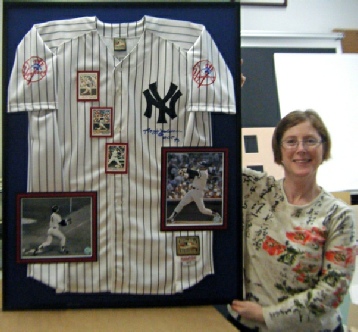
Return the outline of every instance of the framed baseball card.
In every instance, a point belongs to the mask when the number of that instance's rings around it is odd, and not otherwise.
[[[104,137],[113,137],[113,107],[90,107],[90,127],[91,137],[95,137],[99,138]]]
[[[128,143],[106,143],[106,173],[113,174],[125,174],[129,171],[127,170],[128,164]]]
[[[80,262],[95,261],[97,257],[97,198],[96,193],[92,192],[86,193],[83,192],[77,193],[28,193],[18,194],[17,199],[17,262],[21,263],[44,262],[48,263],[55,262]]]
[[[77,74],[77,100],[80,101],[98,101],[99,99],[99,71],[78,71]]]
[[[195,230],[206,229],[225,229],[227,225],[226,215],[227,213],[228,149],[222,148],[162,148],[162,230],[167,231],[195,229]]]

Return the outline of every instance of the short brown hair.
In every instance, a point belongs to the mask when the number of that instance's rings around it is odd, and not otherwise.
[[[281,142],[283,135],[288,129],[306,121],[309,121],[311,124],[317,131],[321,138],[323,146],[323,152],[322,161],[325,161],[329,159],[331,155],[331,140],[330,135],[323,121],[316,111],[309,109],[310,110],[302,111],[298,110],[291,112],[281,119],[275,129],[272,139],[272,148],[274,155],[274,162],[280,165],[282,164]]]

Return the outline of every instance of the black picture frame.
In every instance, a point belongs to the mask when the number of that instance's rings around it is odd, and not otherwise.
[[[92,3],[27,1],[29,2],[5,2],[3,6],[3,112],[3,141],[4,145],[3,172],[3,219],[7,221],[3,226],[3,311],[76,308],[126,308],[207,305],[230,303],[234,298],[243,298],[241,207],[241,183],[240,170],[241,164],[240,141],[241,120],[239,107],[240,95],[239,75],[240,61],[240,3],[134,3],[110,2]],[[207,276],[195,285],[181,293],[161,295],[153,294],[149,295],[141,294],[137,295],[121,293],[57,293],[51,288],[27,276],[27,264],[17,263],[17,228],[16,224],[17,210],[17,194],[27,192],[28,130],[28,118],[26,112],[7,114],[7,89],[17,45],[34,24],[53,20],[72,18],[83,16],[96,16],[109,23],[135,21],[147,15],[188,21],[203,24],[212,36],[233,75],[236,85],[237,115],[211,114],[213,147],[218,148],[226,147],[229,151],[228,173],[230,178],[227,188],[231,203],[228,207],[226,229],[203,232],[213,232],[212,253],[215,264],[215,273]],[[105,174],[109,177],[121,177],[121,174]],[[192,232],[183,230],[183,236]],[[88,135],[91,140],[90,131],[89,127]],[[128,164],[128,168],[136,166]],[[202,231],[192,231],[198,234]],[[113,138],[106,138],[110,142]],[[93,101],[84,101],[89,104]]]
[[[17,263],[48,263],[71,262],[91,262],[97,260],[97,194],[94,192],[65,192],[61,193],[22,193],[17,195]],[[61,222],[55,230],[52,224],[50,225],[51,214],[55,213],[61,217]],[[66,244],[64,251],[61,251],[61,243],[59,239],[63,237]],[[39,249],[40,245],[48,241],[48,245],[43,248]],[[57,206],[58,212],[54,211]]]
[[[197,148],[162,148],[162,209],[161,228],[163,231],[194,230],[215,230],[227,228],[227,214],[228,192],[227,188],[228,180],[228,149],[224,148],[199,147]],[[174,219],[170,217],[181,203],[180,212]],[[205,179],[205,187],[202,187],[201,179]]]

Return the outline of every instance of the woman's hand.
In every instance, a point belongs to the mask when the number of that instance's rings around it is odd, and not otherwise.
[[[262,323],[266,323],[265,322],[263,314],[262,306],[254,302],[248,301],[244,301],[234,300],[231,305],[231,307],[234,311],[238,312],[240,316],[246,319]]]
[[[246,78],[241,72],[241,86],[242,88],[246,80]],[[241,59],[241,66],[243,63],[243,59]]]

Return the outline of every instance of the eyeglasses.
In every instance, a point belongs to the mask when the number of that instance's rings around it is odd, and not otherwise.
[[[302,142],[302,144],[305,148],[309,148],[313,149],[318,147],[319,145],[323,143],[323,141],[312,138],[306,139],[301,141],[294,138],[290,139],[284,140],[281,142],[281,144],[285,149],[296,149],[299,145],[300,142]]]

